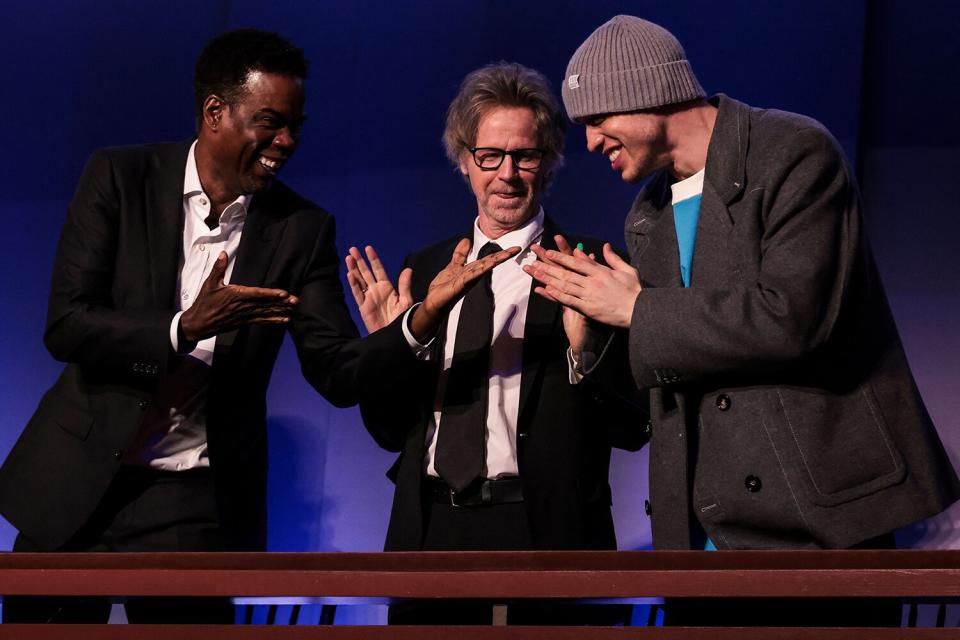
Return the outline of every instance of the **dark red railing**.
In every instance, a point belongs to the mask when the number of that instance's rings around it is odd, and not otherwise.
[[[722,552],[597,552],[235,553],[0,554],[0,593],[7,595],[194,596],[204,595],[250,597],[488,598],[500,602],[526,598],[608,599],[645,597],[901,597],[911,600],[947,600],[960,598],[960,551],[726,551]],[[496,638],[594,638],[698,638],[714,640],[757,638],[882,639],[891,638],[960,638],[960,628],[872,629],[794,629],[505,627],[258,626],[100,625],[2,625],[0,636],[30,640],[37,638],[160,639],[201,638],[205,640],[260,638],[412,639],[452,637],[461,640]]]

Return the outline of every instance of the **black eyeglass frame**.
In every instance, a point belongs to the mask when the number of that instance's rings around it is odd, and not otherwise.
[[[506,156],[510,156],[515,167],[520,170],[529,171],[534,171],[540,168],[547,150],[540,148],[520,148],[511,150],[507,150],[493,147],[465,147],[471,154],[477,167],[484,171],[494,171],[500,168]],[[501,155],[499,161],[496,166],[488,167],[483,166],[476,155],[478,151],[484,151],[497,152]],[[518,161],[518,154],[525,155],[526,158],[536,158],[536,165],[521,167]],[[535,152],[539,156],[531,156],[529,152]]]

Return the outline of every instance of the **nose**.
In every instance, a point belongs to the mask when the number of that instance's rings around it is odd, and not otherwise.
[[[602,151],[603,145],[603,137],[596,128],[589,125],[585,126],[586,145],[589,152],[598,152]]]
[[[505,155],[501,164],[498,170],[498,177],[503,180],[510,180],[519,174],[519,170],[516,165],[512,156],[510,155]]]
[[[298,141],[298,135],[293,132],[289,127],[284,127],[276,133],[273,139],[273,145],[282,150],[291,151],[296,148]]]

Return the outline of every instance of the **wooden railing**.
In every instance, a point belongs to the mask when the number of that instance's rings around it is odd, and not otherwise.
[[[487,598],[498,602],[534,598],[565,599],[625,599],[649,596],[678,597],[888,597],[947,600],[960,598],[960,551],[728,551],[720,552],[518,552],[328,553],[222,553],[0,554],[0,594],[9,595],[167,596],[437,598]],[[883,639],[888,638],[960,638],[960,629],[798,629],[504,627],[264,626],[95,625],[2,625],[0,637],[33,638],[161,639],[320,638],[352,639],[452,637],[461,640],[496,638],[618,638],[699,638],[714,640],[753,638]]]

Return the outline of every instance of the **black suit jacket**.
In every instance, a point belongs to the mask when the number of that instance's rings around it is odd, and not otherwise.
[[[643,444],[642,420],[638,409],[614,397],[603,398],[589,385],[569,385],[566,353],[568,345],[562,324],[560,306],[531,292],[525,323],[518,426],[518,460],[533,545],[537,549],[616,549],[610,506],[608,471],[611,444],[635,450]],[[361,410],[367,428],[381,447],[401,454],[389,474],[397,486],[384,550],[416,550],[421,547],[423,532],[421,497],[427,426],[431,420],[441,357],[421,362],[413,354],[402,333],[401,318],[374,334],[379,343],[376,356],[379,362],[370,368],[384,373],[370,400],[361,399]],[[462,235],[431,246],[408,257],[405,264],[413,269],[412,292],[415,300],[422,300],[433,277],[448,264],[454,248]],[[555,248],[552,238],[558,231],[548,217],[542,243],[546,248]],[[588,251],[600,253],[596,243],[588,240]],[[439,354],[442,337],[435,342]]]
[[[69,210],[57,250],[44,342],[54,357],[68,365],[44,398],[0,470],[0,511],[22,533],[42,547],[53,549],[63,544],[90,515],[118,470],[124,449],[132,444],[159,380],[183,360],[171,350],[169,335],[182,243],[183,218],[182,189],[189,142],[98,150],[90,158]],[[287,289],[301,299],[289,327],[306,377],[317,390],[338,407],[355,403],[357,333],[341,295],[333,216],[277,183],[252,198],[231,278],[231,283]],[[221,520],[229,547],[255,550],[265,545],[266,425],[265,391],[285,331],[281,325],[257,325],[218,335],[209,386],[207,421],[209,454]]]

